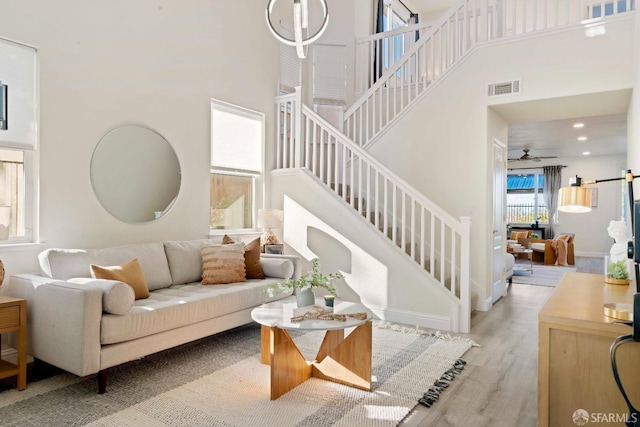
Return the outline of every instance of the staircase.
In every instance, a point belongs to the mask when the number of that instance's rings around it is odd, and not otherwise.
[[[603,19],[627,13],[635,9],[634,0],[597,1],[593,0],[460,0],[435,23],[417,25],[387,33],[380,33],[357,41],[356,90],[359,93],[368,88],[345,113],[343,131],[355,144],[366,148],[432,88],[441,79],[447,75],[480,44],[575,25],[583,25],[587,31]],[[395,60],[395,52],[390,49],[386,52],[381,47],[394,45],[393,41],[401,37],[403,46],[408,38],[419,34],[418,41],[410,41],[410,47],[399,60]],[[381,68],[381,63],[392,63],[382,75],[378,75]]]
[[[360,99],[345,113],[343,131],[336,129],[302,103],[299,87],[296,93],[278,97],[277,144],[277,168],[281,170],[296,169],[307,171],[329,192],[355,213],[377,233],[422,271],[424,278],[422,285],[448,295],[452,301],[451,330],[468,332],[470,328],[470,313],[474,304],[470,280],[470,217],[453,218],[365,151],[386,130],[434,87],[480,44],[562,27],[582,25],[587,29],[609,15],[619,15],[633,10],[633,1],[599,2],[587,0],[461,0],[436,23],[370,36],[357,44],[366,47],[356,52],[358,60],[366,62],[356,67],[357,90],[366,89]],[[384,53],[376,48],[392,42],[394,36],[409,40],[403,55],[399,60],[393,52],[384,73],[374,72],[380,69],[376,62]]]
[[[457,318],[452,320],[453,330],[466,332],[470,330],[471,296],[469,276],[470,218],[464,217],[458,220],[445,212],[385,167],[364,150],[302,103],[299,87],[295,94],[277,97],[278,113],[277,169],[306,169],[317,178],[327,190],[331,191],[374,229],[423,269],[425,286],[434,286],[442,292],[448,293],[457,306]]]

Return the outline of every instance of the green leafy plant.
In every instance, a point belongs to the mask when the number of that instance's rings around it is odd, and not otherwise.
[[[532,233],[530,237],[534,239],[538,239],[539,237],[539,235],[535,233]]]
[[[628,279],[627,262],[623,259],[609,264],[607,270],[607,275],[616,279]]]
[[[333,281],[345,277],[340,273],[332,273],[325,275],[320,272],[320,263],[318,258],[312,259],[312,268],[308,273],[296,279],[288,279],[280,283],[271,285],[264,291],[271,297],[291,289],[298,290],[309,288],[324,288],[330,293],[335,296],[337,296],[337,292],[333,284]]]

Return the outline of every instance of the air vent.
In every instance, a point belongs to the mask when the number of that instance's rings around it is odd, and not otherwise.
[[[511,81],[488,84],[487,96],[490,97],[509,95],[521,93],[521,80],[515,80]]]

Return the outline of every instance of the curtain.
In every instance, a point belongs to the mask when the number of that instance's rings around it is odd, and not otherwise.
[[[374,76],[374,83],[382,75],[383,71],[383,57],[382,59],[383,42],[381,39],[378,43],[378,45],[374,51],[374,62],[373,60],[374,68],[373,72]],[[376,33],[380,33],[385,31],[384,24],[384,0],[378,0],[377,6],[376,21],[375,23],[376,27]]]
[[[544,200],[548,210],[549,216],[549,223],[547,235],[552,239],[555,237],[554,224],[557,224],[557,209],[558,195],[562,180],[561,178],[563,166],[558,165],[554,166],[547,166],[543,167],[544,173],[544,181],[543,190]]]

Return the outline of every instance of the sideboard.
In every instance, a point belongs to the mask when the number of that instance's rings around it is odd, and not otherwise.
[[[566,274],[539,313],[538,402],[538,427],[553,427],[574,425],[573,416],[580,408],[589,414],[589,423],[599,420],[597,425],[625,425],[619,421],[611,423],[601,421],[618,419],[628,413],[628,409],[614,381],[608,350],[616,336],[632,334],[631,326],[614,323],[618,320],[604,315],[602,305],[609,302],[631,303],[636,289],[634,281],[628,286],[605,284],[603,275],[570,272]],[[640,402],[640,343],[627,343],[617,351],[618,368],[624,386],[630,399],[637,407]]]

